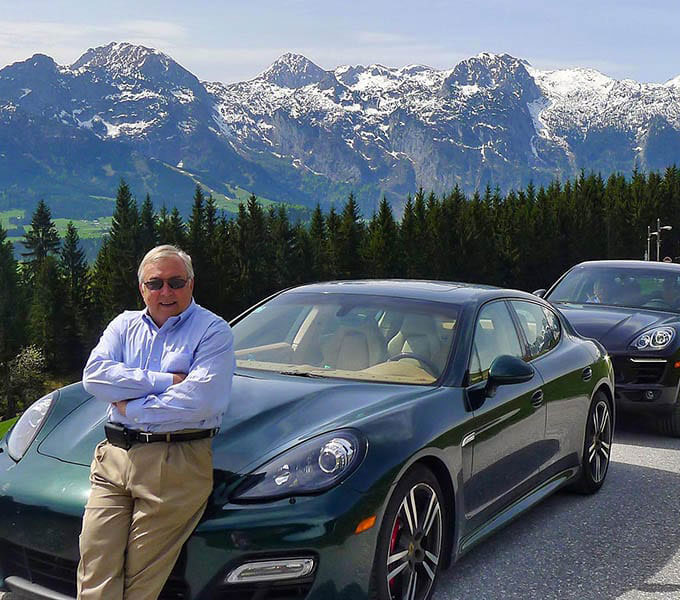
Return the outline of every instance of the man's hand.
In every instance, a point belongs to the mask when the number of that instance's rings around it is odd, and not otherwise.
[[[126,416],[126,407],[129,400],[121,400],[113,403],[122,416]],[[186,378],[187,374],[181,373],[173,373],[173,381],[172,386],[181,382]]]
[[[181,382],[186,378],[187,374],[181,373],[173,373],[173,384],[171,385],[175,385]]]

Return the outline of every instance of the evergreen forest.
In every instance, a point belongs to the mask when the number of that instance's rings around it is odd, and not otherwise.
[[[112,226],[92,266],[87,264],[76,227],[70,222],[63,239],[58,235],[48,204],[39,202],[23,240],[25,251],[18,262],[6,231],[0,227],[0,419],[12,416],[41,394],[48,376],[57,376],[57,381],[76,380],[89,352],[110,319],[123,310],[143,307],[137,284],[137,266],[147,250],[163,242],[178,245],[192,256],[196,276],[195,301],[229,320],[259,300],[280,289],[312,281],[365,278],[411,278],[482,283],[530,290],[547,287],[570,266],[587,259],[644,258],[648,227],[656,228],[657,218],[674,229],[664,232],[661,257],[680,255],[680,170],[671,166],[663,173],[614,174],[605,180],[599,174],[582,174],[576,179],[536,189],[533,185],[504,195],[490,187],[467,198],[457,187],[444,196],[420,191],[406,199],[401,219],[397,219],[385,198],[373,215],[361,215],[356,198],[351,193],[343,206],[323,212],[318,203],[308,223],[293,222],[284,206],[265,208],[252,195],[233,219],[219,213],[214,200],[196,186],[191,213],[186,221],[177,209],[156,211],[148,194],[140,206],[123,180],[118,187]]]

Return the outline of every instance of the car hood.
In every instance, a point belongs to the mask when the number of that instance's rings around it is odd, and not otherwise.
[[[419,386],[311,379],[274,375],[251,377],[238,374],[234,377],[231,400],[219,433],[213,444],[213,457],[215,469],[237,473],[245,473],[294,444],[320,433],[342,427],[355,426],[377,411],[385,411],[423,393],[430,388]],[[104,438],[105,403],[92,398],[67,415],[47,436],[38,447],[38,453],[67,462],[90,466],[95,445]]]
[[[568,319],[578,333],[585,337],[597,339],[609,352],[626,350],[637,334],[654,326],[661,325],[676,325],[680,323],[680,317],[676,314],[621,307],[613,307],[594,305],[555,303],[564,316]]]

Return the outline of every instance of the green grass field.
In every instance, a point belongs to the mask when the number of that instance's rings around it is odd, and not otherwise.
[[[10,419],[6,421],[0,422],[0,438],[2,438],[7,430],[17,421],[19,417],[17,416],[16,418]]]
[[[99,219],[91,220],[81,220],[62,218],[57,218],[53,219],[59,235],[63,238],[66,232],[68,222],[72,221],[78,231],[79,236],[83,239],[98,238],[107,233],[111,225],[112,217],[100,217]]]
[[[4,229],[14,229],[17,227],[9,222],[10,218],[15,217],[24,217],[25,211],[21,209],[13,209],[5,211],[0,211],[0,223]]]

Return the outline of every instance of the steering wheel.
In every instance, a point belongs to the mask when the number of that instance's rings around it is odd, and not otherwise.
[[[397,354],[388,358],[388,362],[395,361],[399,360],[403,358],[413,358],[419,361],[425,367],[429,374],[436,378],[440,376],[438,375],[439,369],[428,359],[419,354],[412,352],[401,352]]]

